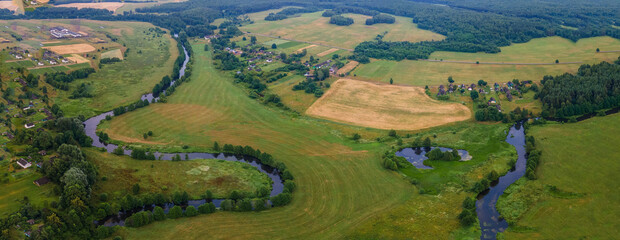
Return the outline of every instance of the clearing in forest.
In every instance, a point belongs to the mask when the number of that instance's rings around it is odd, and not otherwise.
[[[455,103],[447,103],[434,100],[426,95],[423,88],[380,84],[348,79],[340,79],[333,84],[331,88],[306,111],[308,115],[340,122],[367,127],[382,129],[417,130],[469,119],[471,115],[470,111],[466,106]]]
[[[53,46],[43,47],[58,54],[64,55],[65,54],[80,53],[84,53],[91,52],[96,50],[92,45],[88,44],[82,44],[77,44],[63,45]]]
[[[329,23],[330,18],[326,17],[322,17],[322,11],[311,13],[302,14],[298,16],[293,16],[283,20],[275,21],[265,21],[264,18],[269,12],[274,12],[274,10],[270,10],[247,15],[256,23],[239,27],[242,31],[273,36],[278,37],[321,44],[343,48],[352,49],[360,43],[364,41],[371,41],[379,34],[387,33],[383,40],[396,41],[400,41],[421,42],[419,41],[443,40],[446,36],[429,31],[420,29],[413,23],[411,18],[395,16],[396,22],[393,24],[386,24],[364,25],[368,16],[356,14],[343,14],[343,16],[354,18],[354,24],[347,26],[339,26]]]

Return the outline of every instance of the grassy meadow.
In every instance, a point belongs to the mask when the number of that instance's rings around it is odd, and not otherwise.
[[[395,83],[419,86],[446,84],[449,76],[453,77],[456,83],[474,83],[481,79],[491,83],[498,82],[506,82],[514,79],[539,81],[545,75],[558,75],[566,72],[575,73],[581,64],[537,65],[496,65],[418,61],[404,60],[399,62],[384,60],[372,60],[371,63],[358,66],[352,73],[359,79],[386,82],[392,77]],[[496,54],[479,53],[435,52],[428,58],[432,60],[482,62],[531,63],[552,63],[557,59],[561,62],[572,62],[597,63],[601,61],[612,61],[618,58],[619,53],[615,52],[609,53],[596,53],[596,48],[600,48],[601,51],[620,50],[620,40],[608,37],[598,37],[583,39],[576,42],[558,37],[546,37],[532,40],[526,43],[515,44],[501,48],[501,52]]]
[[[58,197],[53,192],[54,184],[52,183],[38,187],[32,182],[44,176],[35,170],[36,166],[32,166],[31,168],[24,170],[18,166],[18,169],[13,168],[7,160],[0,161],[0,181],[2,181],[2,185],[0,188],[0,216],[5,217],[5,215],[14,212],[22,206],[23,197],[27,197],[31,204],[36,205],[41,207],[54,201],[58,201]]]
[[[271,154],[277,159],[285,162],[293,174],[298,187],[291,204],[285,207],[254,213],[219,212],[213,215],[162,221],[138,229],[126,228],[118,233],[128,239],[161,238],[198,238],[206,236],[213,238],[279,238],[283,236],[301,239],[373,238],[375,233],[385,233],[393,238],[410,238],[412,233],[421,238],[449,238],[453,236],[480,236],[475,227],[462,229],[457,220],[463,198],[472,194],[463,191],[493,168],[500,172],[507,170],[514,151],[502,140],[507,125],[479,125],[471,123],[440,127],[420,135],[410,135],[404,139],[406,145],[418,137],[432,137],[437,144],[467,148],[474,157],[470,162],[449,163],[437,165],[437,173],[408,171],[408,176],[386,170],[380,165],[380,154],[390,146],[397,147],[395,138],[385,136],[388,132],[334,123],[307,117],[292,117],[276,109],[268,108],[246,96],[244,90],[234,85],[232,77],[213,68],[211,53],[198,50],[195,54],[194,70],[192,80],[180,86],[167,103],[155,104],[104,122],[100,127],[113,139],[161,150],[176,150],[187,144],[192,150],[209,149],[214,142],[249,145]],[[411,184],[406,178],[418,178],[422,187],[439,195],[419,195],[419,188]],[[350,137],[356,131],[363,136],[359,142],[351,141]],[[142,133],[153,129],[154,135],[145,141],[142,137]],[[376,224],[388,220],[392,224],[380,226]],[[194,45],[192,49],[202,49],[202,45]],[[243,227],[244,232],[230,232]],[[398,132],[403,136],[407,132]]]
[[[84,79],[74,81],[71,85],[72,89],[83,83],[92,84],[94,98],[69,99],[72,90],[66,92],[58,91],[58,96],[56,100],[67,116],[75,116],[80,115],[91,116],[104,111],[108,111],[115,107],[133,102],[139,99],[141,95],[151,91],[153,86],[160,81],[163,76],[170,75],[175,60],[179,53],[174,40],[168,35],[158,37],[153,34],[145,34],[153,25],[145,23],[129,22],[106,22],[107,26],[103,29],[118,38],[118,40],[126,45],[125,51],[130,50],[122,62],[105,65],[95,73]],[[122,56],[118,50],[114,52],[106,52],[104,56]],[[93,26],[100,23],[92,22]]]
[[[415,42],[435,40],[443,40],[445,37],[439,34],[417,28],[410,18],[396,16],[396,23],[392,24],[385,24],[365,25],[365,20],[371,17],[357,14],[343,14],[343,15],[354,19],[354,24],[347,26],[338,26],[333,24],[329,24],[329,18],[321,16],[322,11],[313,13],[302,14],[279,21],[265,21],[264,18],[269,13],[275,11],[271,10],[248,15],[256,23],[243,26],[240,30],[254,33],[275,36],[303,41],[319,43],[343,48],[352,49],[358,44],[364,41],[373,40],[378,34],[382,34],[387,31],[385,40],[396,41],[408,41]]]
[[[620,187],[616,177],[620,165],[618,161],[620,154],[616,149],[620,134],[620,128],[617,123],[620,119],[619,113],[609,116],[593,118],[582,122],[569,124],[551,124],[532,127],[528,133],[536,138],[537,146],[544,151],[537,172],[538,180],[530,181],[520,180],[519,184],[509,187],[509,194],[503,194],[498,203],[499,209],[513,224],[504,235],[505,239],[607,239],[611,236],[618,236],[620,227],[617,219],[620,208],[618,204],[620,197],[617,192]],[[552,186],[558,190],[550,190]]]
[[[170,195],[178,191],[187,191],[193,199],[198,199],[207,190],[211,190],[216,198],[227,198],[233,190],[254,194],[261,186],[271,190],[271,181],[269,177],[250,165],[244,163],[213,159],[194,160],[177,162],[173,161],[146,161],[136,160],[126,156],[119,156],[90,149],[85,152],[98,168],[100,176],[104,176],[108,179],[99,183],[94,190],[95,197],[100,193],[108,193],[112,199],[121,198],[128,194],[132,194],[132,186],[137,183],[141,185],[141,193],[161,193]]]

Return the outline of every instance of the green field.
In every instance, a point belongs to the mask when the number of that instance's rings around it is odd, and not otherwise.
[[[344,48],[352,49],[361,42],[373,40],[378,34],[382,34],[387,31],[389,33],[385,36],[385,40],[396,41],[409,41],[414,42],[436,40],[443,40],[445,37],[439,34],[424,30],[418,29],[416,24],[413,23],[411,18],[400,17],[396,16],[396,23],[392,24],[385,24],[365,25],[365,20],[370,17],[357,14],[344,14],[345,16],[353,18],[355,23],[349,26],[340,26],[329,24],[329,18],[321,16],[322,12],[308,13],[278,21],[265,21],[264,18],[272,10],[257,13],[249,14],[250,18],[256,23],[241,27],[240,30],[254,33],[275,36],[309,42],[318,43]]]
[[[509,187],[510,194],[505,194],[499,201],[500,211],[515,223],[504,235],[508,239],[607,239],[611,236],[619,236],[620,225],[617,219],[620,212],[620,196],[618,192],[620,185],[617,180],[617,174],[620,167],[620,154],[617,150],[617,143],[620,139],[619,114],[594,118],[582,122],[570,124],[552,124],[532,127],[528,133],[536,138],[538,148],[542,149],[543,153],[537,172],[538,180],[532,181],[520,180],[520,184]],[[555,186],[559,191],[549,191],[550,186]]]
[[[8,172],[9,164],[7,160],[4,160],[0,162],[1,174],[0,178],[3,182],[0,188],[0,216],[4,216],[9,213],[12,213],[19,209],[22,205],[21,201],[23,201],[24,197],[27,197],[31,203],[40,207],[53,201],[58,201],[58,196],[53,195],[53,190],[54,184],[48,184],[41,187],[36,186],[33,182],[43,176],[35,171],[36,165],[26,170],[21,170],[21,167],[14,172]]]
[[[94,191],[95,197],[99,193],[106,193],[110,195],[111,199],[120,198],[132,193],[132,186],[137,183],[141,186],[141,193],[162,193],[170,196],[175,192],[187,191],[193,199],[198,199],[207,190],[211,190],[216,198],[227,198],[232,191],[247,192],[253,194],[262,187],[271,189],[271,181],[269,177],[248,164],[214,159],[183,161],[179,162],[171,161],[144,161],[132,159],[127,156],[118,156],[90,149],[85,152],[89,158],[93,159],[99,170],[99,177],[106,177],[107,181],[100,181]]]
[[[101,56],[101,58],[116,58],[123,59],[123,55],[120,49],[113,49],[115,50],[110,50],[102,53]]]
[[[98,113],[111,110],[115,107],[133,102],[139,99],[141,95],[151,91],[153,86],[160,81],[163,76],[170,75],[178,52],[175,41],[168,35],[160,37],[145,34],[152,25],[146,23],[126,22],[105,22],[106,30],[119,37],[129,50],[128,56],[121,63],[107,64],[86,79],[74,81],[71,85],[71,89],[65,92],[59,91],[55,101],[60,105],[66,116],[75,116],[79,115],[92,116]],[[83,83],[94,85],[94,98],[69,99],[68,98],[74,88]],[[91,28],[103,23],[95,21],[89,21]]]
[[[350,237],[374,237],[373,233],[391,231],[387,236],[395,238],[409,238],[412,232],[421,238],[448,238],[452,236],[475,236],[480,233],[474,228],[462,229],[456,217],[461,209],[460,204],[465,196],[471,195],[463,190],[491,170],[507,171],[509,162],[514,156],[514,150],[503,141],[506,125],[480,125],[468,123],[436,128],[418,137],[432,137],[437,144],[469,149],[475,158],[469,162],[447,163],[438,164],[436,171],[423,172],[410,169],[405,172],[420,181],[420,186],[430,192],[442,192],[438,195],[418,195],[419,188],[409,184],[406,176],[385,170],[380,164],[380,153],[388,148],[397,141],[393,138],[386,138],[386,131],[373,130],[304,117],[291,117],[269,108],[247,97],[245,92],[234,84],[229,74],[218,71],[212,66],[211,52],[196,51],[192,80],[184,84],[168,99],[168,103],[157,104],[125,114],[103,123],[100,127],[114,139],[160,150],[177,151],[185,144],[190,145],[190,150],[208,150],[213,142],[249,145],[270,153],[277,159],[285,162],[294,175],[299,190],[289,206],[256,213],[236,213],[224,212],[211,215],[160,222],[137,229],[126,228],[119,233],[129,239],[182,237],[180,238],[197,238],[207,235],[214,238],[230,237],[230,231],[243,227],[244,231],[233,236],[240,238],[278,238],[282,236],[307,239],[326,239]],[[378,226],[374,223],[397,218],[399,228],[390,228],[391,225]],[[364,138],[359,144],[348,139],[353,132],[360,132]],[[154,135],[145,141],[142,137],[142,133],[153,129]],[[295,79],[283,79],[279,84],[285,84]],[[437,207],[429,208],[421,206],[420,202]],[[412,142],[417,135],[413,135],[404,142]],[[368,140],[382,136],[383,141]],[[202,49],[202,45],[194,45],[192,49]]]
[[[399,62],[383,60],[374,60],[369,64],[359,65],[353,73],[360,79],[387,82],[393,77],[395,83],[420,86],[446,84],[448,76],[453,76],[456,83],[474,83],[481,79],[491,82],[506,82],[514,79],[539,81],[545,75],[557,75],[567,72],[575,73],[581,64],[539,65],[496,65],[417,61],[404,60]],[[596,47],[603,51],[620,50],[620,40],[608,37],[599,37],[583,39],[576,42],[557,37],[548,37],[532,40],[526,43],[516,44],[501,48],[501,53],[495,54],[477,53],[441,52],[434,53],[428,58],[432,60],[482,62],[533,63],[552,63],[557,59],[561,62],[573,62],[596,63],[603,61],[612,61],[618,58],[619,53],[596,53]]]

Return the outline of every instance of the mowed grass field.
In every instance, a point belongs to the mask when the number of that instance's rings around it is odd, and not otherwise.
[[[121,105],[125,105],[140,99],[141,95],[151,91],[154,85],[158,83],[164,75],[171,75],[174,62],[179,53],[174,40],[168,35],[157,37],[152,34],[145,34],[153,25],[147,23],[129,22],[113,22],[81,21],[88,23],[92,29],[100,25],[105,26],[102,30],[119,38],[119,42],[123,42],[129,50],[127,56],[122,62],[105,65],[87,78],[74,81],[71,85],[70,91],[58,91],[58,96],[55,101],[61,108],[67,116],[83,115],[89,117],[101,112],[108,111]],[[92,84],[94,98],[69,99],[70,93],[82,83]],[[104,53],[106,57],[111,54],[122,55],[119,50],[115,53]]]
[[[529,134],[535,137],[538,147],[543,150],[543,154],[537,172],[538,180],[526,182],[520,189],[509,189],[528,200],[515,201],[515,206],[528,209],[516,223],[518,231],[509,229],[505,234],[506,239],[611,239],[620,234],[620,225],[618,218],[620,211],[620,195],[618,191],[620,187],[617,174],[620,169],[620,152],[617,147],[617,143],[620,139],[620,128],[617,124],[620,120],[620,113],[603,117],[597,117],[582,122],[570,124],[552,124],[540,126],[534,126],[529,130]],[[550,193],[546,187],[554,186],[562,192],[580,195],[573,197],[565,197]],[[519,203],[527,202],[535,195],[532,205],[525,205]]]
[[[271,179],[250,165],[244,163],[213,159],[182,161],[146,161],[136,160],[126,156],[118,156],[108,153],[103,153],[90,148],[86,153],[89,158],[93,160],[99,170],[99,177],[107,177],[107,181],[99,181],[94,190],[95,196],[99,193],[108,193],[111,199],[123,197],[127,194],[132,194],[132,186],[137,183],[141,188],[141,193],[160,193],[171,195],[176,192],[187,191],[193,199],[198,199],[207,190],[211,190],[216,198],[227,198],[233,190],[254,194],[261,186],[271,190]]]
[[[214,142],[249,145],[271,154],[277,159],[286,163],[293,174],[298,187],[290,205],[258,213],[242,213],[222,212],[207,216],[164,221],[137,229],[125,229],[120,232],[127,239],[180,238],[188,239],[201,238],[275,239],[284,236],[300,239],[326,239],[343,237],[360,223],[405,201],[415,194],[414,188],[397,174],[384,170],[379,163],[379,153],[376,144],[357,145],[331,131],[338,131],[313,120],[304,118],[292,119],[249,98],[242,90],[234,85],[230,76],[213,68],[210,52],[196,51],[192,81],[182,84],[166,104],[156,104],[115,118],[104,124],[105,131],[114,139],[129,139],[140,138],[144,129],[155,129],[153,141],[170,145],[185,144],[209,148]],[[202,49],[202,45],[194,45],[193,49]]]
[[[378,84],[348,79],[340,79],[333,83],[330,89],[307,110],[306,114],[312,116],[355,125],[380,129],[417,130],[465,120],[471,118],[471,112],[468,107],[458,103],[448,103],[434,100],[425,94],[424,89],[420,87],[400,86],[384,84]]]
[[[419,195],[419,189],[413,185],[401,174],[386,170],[380,164],[380,155],[391,146],[398,148],[395,138],[386,138],[387,132],[303,117],[292,117],[275,109],[268,108],[247,96],[243,89],[236,87],[231,76],[213,68],[210,52],[196,51],[192,80],[180,86],[166,104],[156,104],[116,117],[100,126],[111,138],[141,145],[142,133],[154,129],[154,136],[149,140],[153,149],[180,149],[184,144],[208,150],[213,142],[249,145],[271,154],[277,159],[285,162],[293,174],[298,187],[289,206],[256,213],[219,212],[208,216],[163,221],[139,228],[124,228],[118,233],[126,239],[178,238],[189,239],[203,238],[252,239],[276,239],[286,237],[296,239],[376,238],[380,236],[397,239],[417,238],[424,239],[445,239],[464,236],[476,238],[479,234],[476,228],[462,229],[457,219],[465,193],[463,188],[483,177],[491,168],[501,172],[509,168],[507,164],[514,154],[509,145],[504,142],[506,125],[481,125],[469,122],[436,128],[431,131],[405,138],[405,145],[417,137],[432,137],[435,143],[444,146],[468,149],[474,158],[468,162],[437,164],[437,172],[418,172],[411,170],[409,174],[419,179],[425,188],[441,191],[439,195]],[[359,143],[348,139],[355,131],[363,135]],[[369,140],[377,137],[385,138],[384,143]],[[192,49],[202,49],[202,45],[195,44]],[[380,224],[383,220],[390,224]]]
[[[575,73],[581,64],[535,65],[497,65],[418,61],[403,60],[398,62],[383,60],[372,60],[371,63],[358,66],[352,73],[359,79],[388,82],[392,77],[395,83],[419,86],[447,84],[447,77],[452,76],[456,83],[474,83],[481,79],[490,82],[506,82],[514,79],[539,81],[545,75],[558,75],[566,72]],[[501,52],[496,54],[477,53],[441,52],[434,53],[428,58],[432,60],[480,62],[529,63],[554,63],[556,58],[561,62],[582,62],[591,64],[603,61],[612,61],[618,58],[620,53],[616,52],[608,53],[596,53],[597,48],[604,51],[620,50],[620,40],[609,37],[598,37],[583,39],[576,42],[558,37],[546,37],[532,40],[526,43],[516,44],[501,48]]]
[[[373,40],[378,34],[382,34],[387,31],[388,32],[384,39],[392,41],[406,41],[415,42],[435,40],[443,40],[445,36],[429,31],[418,29],[416,24],[413,23],[411,18],[400,17],[396,16],[396,23],[392,24],[385,24],[365,25],[365,20],[371,17],[357,14],[343,14],[343,15],[354,19],[354,24],[347,26],[339,26],[329,23],[330,18],[320,16],[323,11],[312,13],[303,14],[278,21],[265,21],[264,18],[268,13],[275,11],[271,10],[248,15],[256,22],[239,28],[243,31],[260,34],[264,34],[303,41],[319,43],[343,48],[352,49],[361,42]]]

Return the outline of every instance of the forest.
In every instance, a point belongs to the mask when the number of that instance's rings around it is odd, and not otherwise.
[[[545,76],[541,82],[543,86],[537,96],[542,101],[544,108],[543,117],[554,117],[563,118],[592,113],[599,110],[612,108],[620,106],[620,58],[615,64],[604,62],[592,65],[586,64],[581,66],[575,75],[567,73],[557,76]]]

